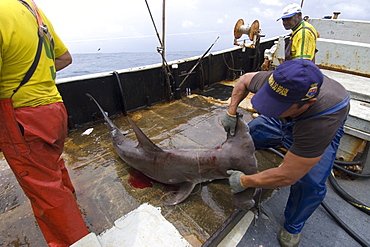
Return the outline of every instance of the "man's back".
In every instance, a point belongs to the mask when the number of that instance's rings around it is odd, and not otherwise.
[[[38,34],[38,27],[36,18],[20,1],[12,0],[2,0],[0,3],[0,45],[1,49],[0,82],[0,99],[8,98],[12,95],[13,91],[19,84],[30,67],[35,58],[39,39]],[[44,42],[39,63],[31,79],[24,85],[18,91],[13,97],[13,103],[15,108],[27,106],[33,107],[62,101],[61,97],[55,85],[55,75],[56,77],[54,58],[66,53],[67,49],[55,33],[51,23],[40,10],[42,20],[47,26],[49,31],[52,36],[55,43],[55,51],[48,38],[44,34]],[[33,5],[30,1],[25,2],[31,6]]]

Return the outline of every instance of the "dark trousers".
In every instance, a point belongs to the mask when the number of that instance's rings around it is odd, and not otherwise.
[[[325,150],[321,159],[307,174],[291,186],[289,198],[287,202],[285,212],[284,211],[285,219],[284,227],[287,231],[294,234],[301,232],[302,229],[306,221],[321,203],[326,195],[326,187],[325,183],[327,178],[330,174],[336,155],[343,132],[343,123],[337,132],[332,142]],[[292,131],[295,122],[291,122],[287,124],[283,124],[279,119],[266,117],[261,115],[249,123],[250,133],[253,139],[256,150],[279,146],[283,146],[288,149],[289,149],[293,142]]]

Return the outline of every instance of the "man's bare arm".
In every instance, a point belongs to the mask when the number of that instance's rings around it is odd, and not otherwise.
[[[295,155],[288,151],[281,166],[274,168],[269,169],[256,174],[250,175],[245,175],[241,176],[241,182],[244,188],[251,187],[271,189],[278,187],[288,186],[293,184],[305,175],[321,158],[321,156],[314,158],[305,158]]]
[[[66,52],[62,55],[58,57],[55,59],[55,63],[56,71],[58,71],[66,67],[72,63],[72,57],[68,50],[67,52]]]
[[[253,73],[249,73],[242,75],[236,83],[232,92],[231,99],[229,106],[228,111],[230,114],[235,115],[239,104],[248,94],[249,93],[248,88],[250,82],[253,77],[257,72],[251,72]]]

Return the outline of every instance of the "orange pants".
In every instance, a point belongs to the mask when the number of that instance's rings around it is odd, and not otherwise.
[[[11,99],[0,100],[0,147],[9,165],[13,171],[20,185],[29,199],[31,203],[34,215],[48,245],[54,247],[65,247],[69,246],[83,237],[88,234],[88,231],[73,195],[74,188],[72,184],[63,160],[61,157],[67,132],[67,114],[63,103],[56,103],[48,105],[35,107],[25,107],[13,109]]]

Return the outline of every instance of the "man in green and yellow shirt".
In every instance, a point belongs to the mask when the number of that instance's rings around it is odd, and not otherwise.
[[[316,47],[316,40],[319,36],[317,32],[313,26],[309,23],[303,20],[302,15],[302,11],[300,5],[293,3],[283,9],[281,17],[277,20],[283,19],[282,20],[283,25],[286,30],[293,30],[288,36],[284,37],[285,45],[285,61],[293,59],[306,59],[310,60],[314,62],[315,54],[317,52]],[[275,52],[277,45],[276,43],[268,52],[270,55],[266,54],[267,49],[265,52],[265,60],[261,67],[263,71],[264,70],[270,70],[271,62],[271,53]],[[275,67],[279,64],[274,64]]]
[[[292,30],[292,32],[286,40],[285,45],[285,60],[297,59],[306,59],[313,60],[315,56],[316,50],[316,40],[318,36],[317,32],[313,26],[307,22],[303,20],[302,16],[301,7],[297,4],[293,3],[284,8],[282,15],[278,20],[282,19],[283,25],[286,30]]]

